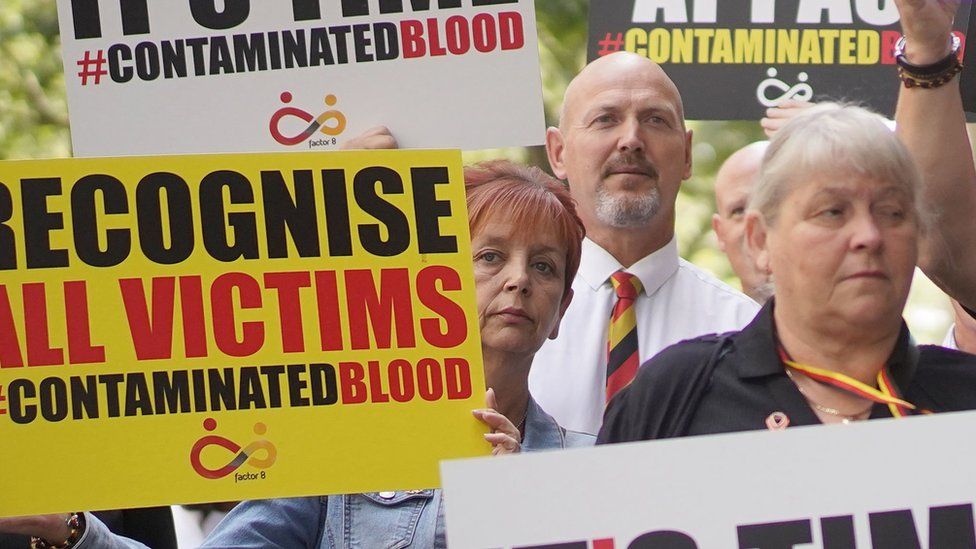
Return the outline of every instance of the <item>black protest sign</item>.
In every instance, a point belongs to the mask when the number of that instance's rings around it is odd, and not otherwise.
[[[850,100],[863,104],[892,117],[899,87],[892,50],[900,35],[899,16],[893,0],[628,0],[603,0],[591,3],[588,56],[590,60],[618,51],[631,51],[660,63],[681,91],[687,118],[707,120],[759,119],[767,108],[789,98],[809,100]],[[971,4],[964,2],[956,18],[956,30],[964,45]]]

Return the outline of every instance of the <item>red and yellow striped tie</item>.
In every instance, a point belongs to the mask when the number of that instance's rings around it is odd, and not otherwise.
[[[635,301],[643,286],[637,277],[624,271],[618,271],[611,276],[611,281],[617,296],[617,301],[613,310],[609,326],[607,372],[607,403],[621,389],[628,385],[633,379],[640,364],[635,307]]]

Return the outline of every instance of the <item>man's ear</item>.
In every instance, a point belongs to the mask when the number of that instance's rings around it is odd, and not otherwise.
[[[758,212],[752,211],[746,213],[745,222],[745,239],[746,245],[749,255],[755,261],[757,269],[764,274],[771,274],[770,263],[768,249],[768,229],[765,220]]]
[[[718,243],[720,249],[723,253],[726,251],[726,247],[725,240],[722,233],[723,230],[722,219],[720,215],[716,213],[717,214],[713,214],[711,222],[712,227],[717,237]]]
[[[693,165],[692,158],[692,150],[693,130],[687,130],[685,137],[686,141],[685,146],[685,169],[683,175],[683,180],[691,179],[692,174],[692,169]]]
[[[566,172],[563,160],[563,154],[565,146],[563,137],[558,127],[548,127],[546,134],[546,150],[551,169],[554,175],[560,179],[566,179]]]
[[[558,335],[560,323],[572,300],[574,293],[571,287],[562,301],[560,307],[559,313],[548,339],[556,339]]]

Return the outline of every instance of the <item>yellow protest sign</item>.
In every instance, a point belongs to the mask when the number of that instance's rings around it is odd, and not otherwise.
[[[2,446],[0,516],[285,496],[437,487],[438,460],[486,454],[489,449],[469,410],[483,406],[483,379],[462,171],[459,152],[395,151],[391,152],[222,155],[0,162],[0,439]]]

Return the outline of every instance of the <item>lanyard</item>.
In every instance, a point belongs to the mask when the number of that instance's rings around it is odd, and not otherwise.
[[[893,417],[900,418],[916,413],[929,414],[930,411],[917,409],[915,405],[901,398],[899,392],[890,375],[886,366],[879,371],[877,378],[878,388],[872,387],[845,374],[801,364],[791,360],[784,348],[780,345],[778,349],[781,360],[787,367],[800,372],[816,381],[833,386],[874,402],[886,404],[889,408]]]

